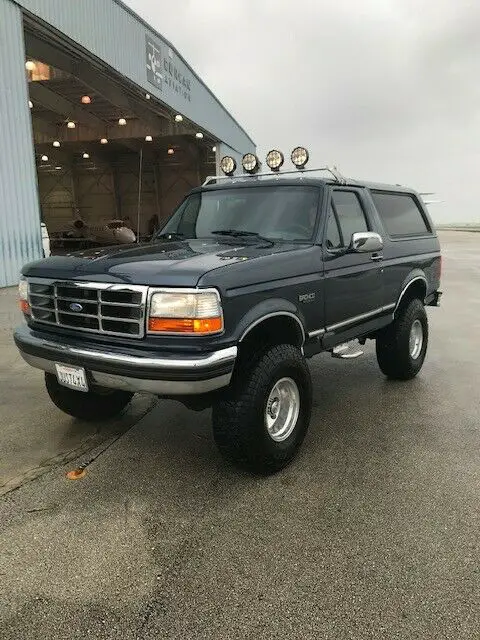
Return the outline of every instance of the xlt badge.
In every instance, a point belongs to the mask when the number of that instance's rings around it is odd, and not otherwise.
[[[304,303],[306,303],[314,301],[315,299],[316,294],[314,293],[305,293],[307,294],[302,294],[298,296],[299,302]]]

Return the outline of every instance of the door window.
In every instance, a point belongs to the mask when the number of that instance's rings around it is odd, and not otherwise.
[[[326,246],[327,250],[334,250],[342,248],[343,244],[339,228],[334,209],[333,208],[333,203],[330,206],[330,211],[327,223],[326,236]]]
[[[349,246],[353,233],[368,231],[367,221],[357,194],[351,191],[343,191],[338,190],[333,192],[333,203],[340,227],[344,246]]]

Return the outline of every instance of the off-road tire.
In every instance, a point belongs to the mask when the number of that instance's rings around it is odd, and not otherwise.
[[[214,438],[220,451],[225,458],[262,474],[274,473],[285,467],[293,459],[304,439],[310,420],[312,397],[312,390],[310,372],[301,351],[293,345],[285,344],[266,348],[253,358],[245,358],[239,363],[230,389],[226,392],[226,396],[213,407],[212,417]],[[280,442],[274,440],[268,433],[265,422],[265,414],[268,397],[276,382],[283,378],[290,378],[297,384],[300,401],[299,415],[293,431],[286,439]]]
[[[413,299],[398,312],[392,324],[382,331],[376,340],[376,351],[377,359],[380,369],[388,378],[396,380],[408,380],[413,378],[418,374],[424,363],[428,344],[428,318],[423,303],[418,299]],[[423,343],[420,353],[417,358],[412,358],[409,345],[410,333],[412,326],[416,320],[420,320],[423,330]]]
[[[106,420],[112,418],[120,413],[131,401],[133,394],[125,391],[113,390],[107,393],[98,393],[94,391],[84,392],[74,390],[60,385],[54,374],[49,373],[45,373],[45,382],[47,391],[53,403],[63,412],[73,417],[90,422]]]

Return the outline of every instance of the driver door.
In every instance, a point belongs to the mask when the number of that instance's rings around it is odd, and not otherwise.
[[[370,319],[380,311],[383,304],[384,292],[382,258],[381,254],[365,253],[345,253],[354,232],[375,231],[366,213],[366,208],[362,199],[361,190],[352,188],[332,188],[324,239],[325,297],[325,314],[327,331],[341,332],[360,322]]]

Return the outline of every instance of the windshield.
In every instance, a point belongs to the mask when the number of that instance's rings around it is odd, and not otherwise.
[[[314,187],[294,186],[275,186],[262,187],[221,189],[196,193],[187,197],[156,237],[170,234],[182,238],[196,238],[217,237],[225,230],[229,236],[236,232],[244,238],[249,234],[256,235],[273,240],[308,241],[313,240],[318,208],[320,190]]]

